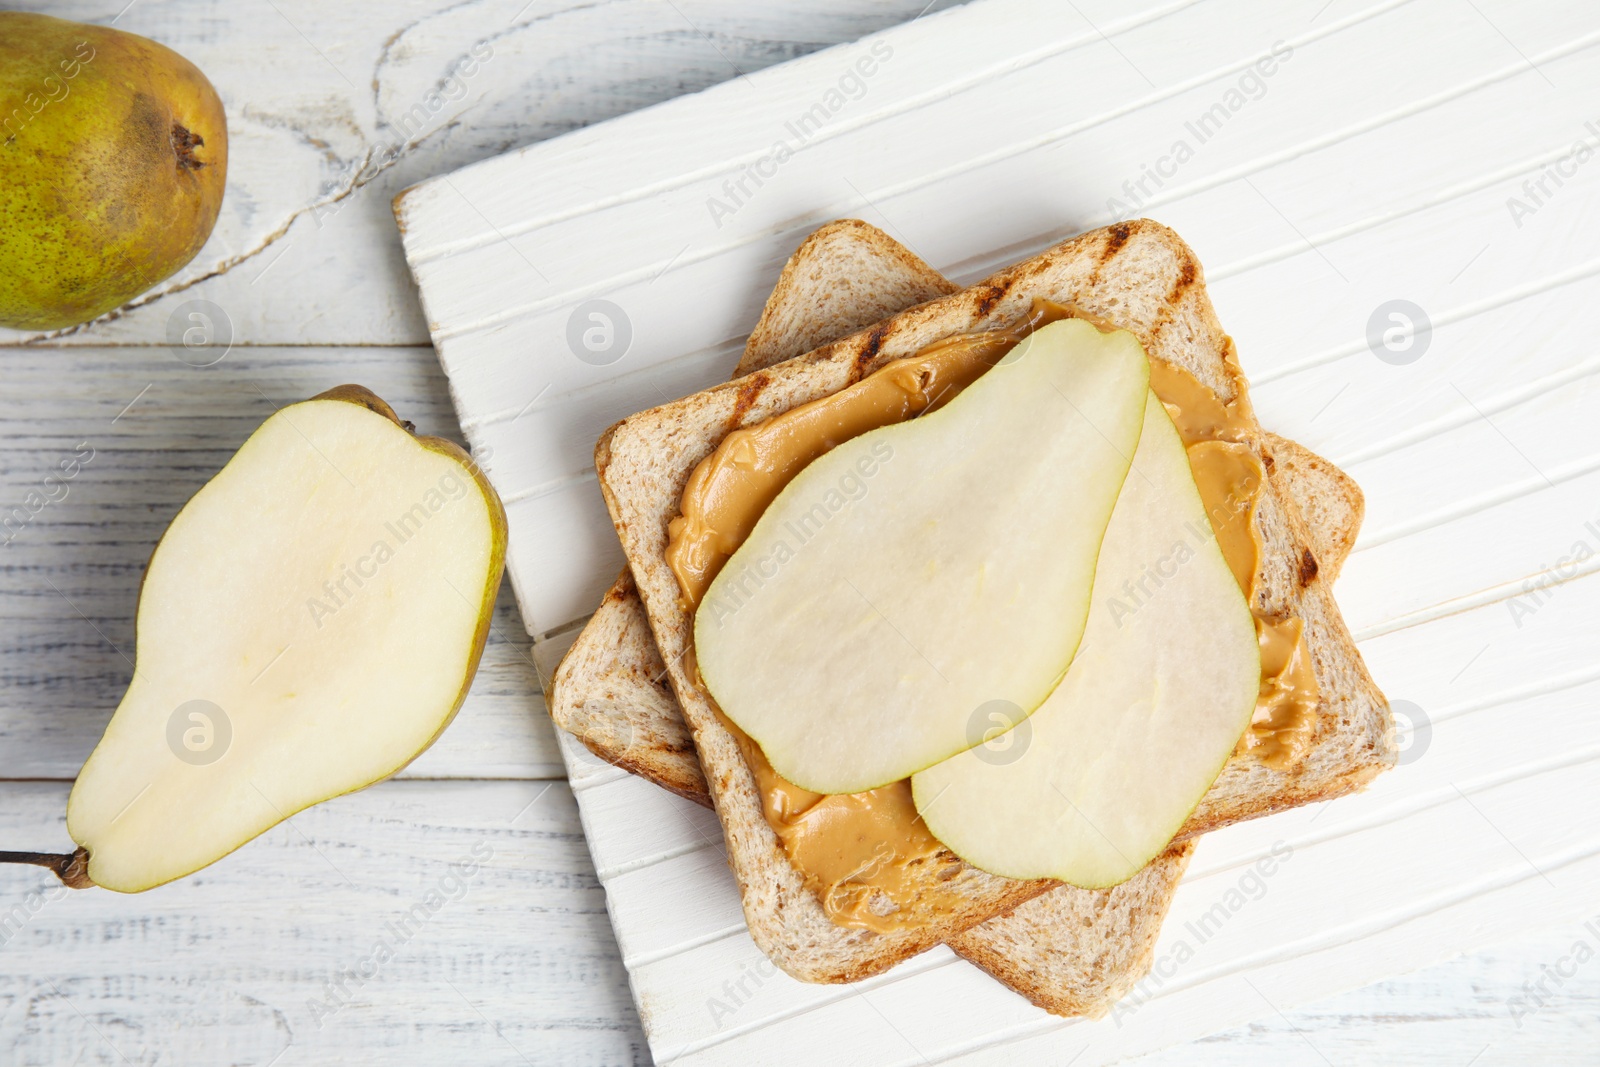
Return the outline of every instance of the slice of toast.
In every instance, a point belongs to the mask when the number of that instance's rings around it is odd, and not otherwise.
[[[953,949],[1041,1007],[1060,1015],[1101,1015],[1148,971],[1156,937],[1193,846],[1187,843],[1169,851],[1124,885],[1099,892],[1063,886],[949,940]],[[599,756],[709,808],[711,802],[687,726],[671,692],[630,573],[625,570],[567,654],[552,683],[548,704],[553,718]],[[790,257],[734,376],[770,366],[877,321],[876,316],[904,309],[885,302],[884,293],[896,294],[906,307],[957,289],[887,235],[857,220],[842,220],[819,229]],[[1280,488],[1308,521],[1310,543],[1327,581],[1334,580],[1353,542],[1364,510],[1360,491],[1345,473],[1292,441],[1269,434],[1267,455]],[[860,272],[873,286],[842,284],[835,272]],[[806,308],[823,329],[795,312]]]
[[[1244,388],[1230,348],[1205,295],[1199,265],[1181,239],[1156,223],[1137,221],[1082,235],[961,292],[912,309],[806,356],[622,421],[602,438],[595,451],[601,484],[680,704],[689,722],[726,836],[752,934],[772,959],[793,975],[818,982],[861,978],[1043,891],[1049,883],[1008,883],[961,865],[936,872],[970,904],[955,914],[889,935],[842,929],[830,923],[782,853],[763,818],[752,780],[735,745],[681,668],[691,623],[663,557],[667,527],[689,472],[727,432],[840,389],[880,366],[950,334],[1019,320],[1033,295],[1075,304],[1136,333],[1152,356],[1184,368],[1227,401]],[[1270,479],[1256,512],[1257,531],[1267,547],[1257,583],[1256,607],[1267,615],[1297,614],[1305,621],[1313,664],[1324,694],[1308,758],[1293,768],[1276,771],[1245,756],[1231,761],[1180,833],[1180,840],[1233,821],[1349,792],[1394,762],[1394,743],[1386,706],[1362,664],[1325,587],[1301,520]],[[1264,436],[1252,426],[1245,444],[1264,452]]]

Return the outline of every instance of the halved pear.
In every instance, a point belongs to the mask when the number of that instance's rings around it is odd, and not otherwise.
[[[1147,401],[1141,439],[1100,552],[1087,631],[1065,679],[1021,727],[913,776],[913,793],[920,814],[932,833],[958,856],[991,873],[1018,878],[1053,878],[1087,889],[1124,882],[1164,849],[1213,782],[1252,717],[1260,682],[1259,648],[1253,620],[1235,577],[1215,540],[1182,444],[1165,410],[1152,393]]]
[[[854,793],[894,782],[978,743],[973,717],[999,699],[1024,716],[1043,701],[1069,665],[1085,626],[1096,556],[1139,436],[1148,388],[1148,360],[1134,335],[1068,319],[1038,330],[952,401],[922,418],[868,432],[837,447],[811,463],[780,493],[708,589],[695,614],[695,649],[701,676],[724,713],[759,744],[780,776],[821,793]]]
[[[137,613],[137,654],[132,683],[71,791],[67,822],[93,883],[125,893],[147,889],[204,867],[307,806],[363,787],[402,769],[441,733],[464,698],[484,647],[504,559],[506,524],[499,498],[465,452],[441,438],[416,437],[376,395],[348,386],[278,411],[251,436],[227,465],[183,507],[159,543],[146,570]]]

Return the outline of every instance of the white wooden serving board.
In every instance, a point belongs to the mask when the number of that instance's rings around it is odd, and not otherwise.
[[[680,1063],[1100,1063],[1211,1032],[1547,925],[1578,924],[1600,912],[1600,577],[1600,367],[1590,320],[1600,275],[1600,13],[1592,5],[1501,0],[1241,0],[1057,4],[984,0],[488,161],[413,188],[397,205],[406,251],[465,432],[509,506],[511,576],[537,655],[552,666],[621,563],[590,464],[593,440],[612,420],[724,378],[785,257],[816,224],[850,214],[879,224],[951,276],[965,281],[1126,211],[1172,224],[1199,251],[1221,319],[1236,337],[1262,422],[1343,464],[1367,491],[1368,520],[1338,593],[1375,678],[1416,723],[1402,766],[1363,795],[1231,828],[1204,839],[1163,934],[1155,972],[1115,1016],[1092,1024],[1048,1017],[941,948],[853,987],[806,986],[773,971],[747,936],[713,816],[595,760],[567,739],[564,755],[637,1004],[657,1060]],[[1419,306],[1431,322],[1390,362],[1367,340],[1397,299]],[[569,324],[588,325],[594,299],[631,342],[612,363],[569,343]],[[1255,864],[1288,852],[1266,877]]]

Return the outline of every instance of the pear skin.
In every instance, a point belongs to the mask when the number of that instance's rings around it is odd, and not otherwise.
[[[122,305],[188,264],[209,237],[223,201],[227,164],[227,133],[223,107],[209,80],[185,58],[156,42],[122,31],[30,13],[0,11],[0,220],[0,325],[25,330],[55,330],[83,323]]]

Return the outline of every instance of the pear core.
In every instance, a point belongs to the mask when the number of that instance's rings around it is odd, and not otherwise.
[[[481,656],[504,559],[505,523],[499,500],[462,450],[439,439],[413,437],[371,393],[345,386],[320,398],[283,408],[256,430],[230,462],[183,507],[157,546],[146,572],[137,614],[137,656],[131,685],[74,785],[67,809],[68,831],[88,852],[88,876],[98,885],[128,893],[150,888],[204,867],[301,809],[392,775],[433,742],[458,709]]]

